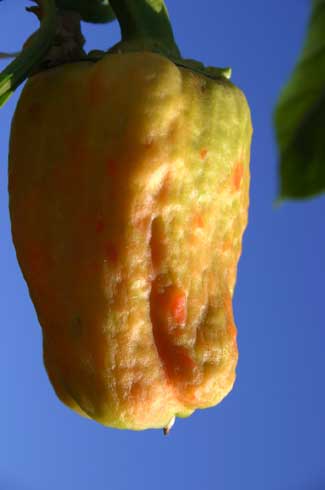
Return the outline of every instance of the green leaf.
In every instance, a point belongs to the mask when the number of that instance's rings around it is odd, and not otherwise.
[[[96,23],[105,23],[113,21],[115,17],[114,13],[110,5],[108,0],[56,0],[56,3],[59,8],[67,10],[73,10],[79,12],[83,21],[87,22]]]
[[[309,198],[325,191],[325,0],[313,0],[311,17],[304,46],[299,60],[289,81],[279,98],[274,117],[275,127],[280,156],[279,172],[280,176],[280,200],[290,198],[294,199]]]
[[[56,29],[56,8],[54,0],[43,0],[44,16],[41,22],[41,25],[37,32],[30,38],[29,46],[20,53],[0,74],[0,107],[4,105],[14,91],[26,78],[34,67],[39,63],[50,47],[55,35]]]
[[[10,91],[0,96],[0,108],[4,105],[11,96],[13,92]]]

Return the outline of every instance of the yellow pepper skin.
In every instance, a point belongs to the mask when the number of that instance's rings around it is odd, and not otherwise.
[[[238,353],[232,307],[232,298],[243,233],[246,226],[249,198],[249,160],[252,129],[249,109],[243,93],[225,78],[214,80],[176,65],[163,56],[148,52],[105,55],[101,61],[67,64],[35,75],[26,83],[13,120],[10,146],[9,185],[12,232],[18,259],[43,330],[44,361],[50,379],[59,398],[72,409],[109,427],[138,430],[166,427],[174,417],[187,417],[195,410],[217,405],[233,387]]]

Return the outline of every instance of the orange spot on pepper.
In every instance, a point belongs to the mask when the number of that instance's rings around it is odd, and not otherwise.
[[[184,291],[176,286],[172,285],[173,286],[169,286],[161,291],[157,291],[155,295],[159,310],[159,316],[168,323],[168,318],[178,325],[184,325],[186,321],[187,315],[186,300],[186,296]]]
[[[179,345],[175,342],[175,337],[179,336],[181,332],[180,327],[175,329],[175,324],[185,324],[187,315],[186,306],[186,296],[184,291],[176,286],[172,285],[164,289],[159,288],[157,280],[152,283],[152,289],[150,297],[150,312],[154,337],[158,352],[164,367],[167,377],[172,384],[186,379],[191,379],[197,366],[196,362],[192,358],[190,352],[186,347]]]
[[[231,336],[234,340],[236,339],[237,335],[237,330],[235,324],[232,322],[231,321],[228,325],[228,329]]]
[[[240,187],[242,181],[244,169],[243,163],[240,160],[236,165],[234,169],[232,177],[233,185],[235,191],[238,191]]]
[[[169,306],[170,312],[172,316],[176,323],[181,325],[185,324],[187,315],[186,306],[186,297],[184,291],[183,291],[176,288],[171,291],[170,290]]]
[[[195,228],[203,228],[204,226],[204,222],[201,214],[194,214],[193,220],[193,224]]]
[[[200,151],[200,156],[201,160],[204,160],[206,157],[208,153],[208,150],[206,148],[202,148]]]

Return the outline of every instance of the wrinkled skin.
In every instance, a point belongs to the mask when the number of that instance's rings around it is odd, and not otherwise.
[[[9,183],[12,232],[18,258],[43,330],[45,366],[57,395],[69,407],[108,426],[138,430],[165,427],[175,416],[186,417],[196,409],[212,406],[220,402],[234,385],[237,356],[236,331],[232,309],[232,298],[243,232],[246,226],[249,196],[249,158],[252,129],[248,105],[242,92],[225,79],[216,81],[180,68],[161,56],[149,53],[107,55],[98,63],[80,62],[56,68],[33,76],[25,86],[13,120],[10,150]]]

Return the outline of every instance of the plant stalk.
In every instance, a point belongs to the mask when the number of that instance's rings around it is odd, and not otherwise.
[[[180,57],[180,53],[175,41],[166,6],[163,0],[110,0],[111,6],[118,20],[121,30],[122,43],[138,45],[149,48],[155,46],[163,54],[175,57]]]

